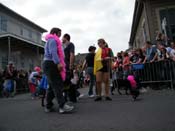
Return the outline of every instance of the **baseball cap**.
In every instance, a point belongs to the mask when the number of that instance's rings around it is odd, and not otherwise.
[[[96,50],[96,47],[94,46],[90,46],[88,50],[90,51],[95,50]]]

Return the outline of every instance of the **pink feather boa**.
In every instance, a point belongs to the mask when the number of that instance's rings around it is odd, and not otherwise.
[[[49,39],[55,39],[55,42],[56,40],[58,50],[57,51],[60,61],[60,62],[63,66],[63,68],[61,72],[60,73],[62,80],[65,81],[66,76],[66,72],[65,65],[66,67],[64,60],[64,56],[65,58],[64,53],[62,46],[62,43],[58,36],[56,34],[52,35],[53,34],[48,34],[48,36],[47,34],[45,38],[47,42]]]

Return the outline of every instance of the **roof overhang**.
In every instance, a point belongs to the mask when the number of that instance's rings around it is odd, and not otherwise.
[[[32,26],[38,30],[43,33],[43,32],[47,32],[47,30],[39,26],[33,22],[29,20],[21,15],[12,10],[11,9],[4,5],[0,2],[0,11],[7,13],[12,17],[19,20],[19,21],[23,21],[28,24]]]

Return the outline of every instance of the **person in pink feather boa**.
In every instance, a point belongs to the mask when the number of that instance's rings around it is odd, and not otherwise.
[[[63,83],[65,80],[66,76],[66,72],[64,60],[64,53],[60,39],[61,33],[61,29],[57,28],[52,28],[50,32],[50,34],[46,35],[46,42],[44,50],[44,58],[43,67],[44,73],[47,77],[49,85],[49,89],[48,87],[46,102],[47,102],[45,109],[45,112],[51,112],[53,109],[53,104],[52,100],[56,97],[57,102],[59,105],[59,113],[63,113],[70,112],[74,109],[74,107],[67,104],[66,103],[66,102],[63,95]]]
[[[50,34],[46,35],[46,40],[53,39],[56,41],[57,45],[57,53],[60,59],[60,64],[62,65],[61,69],[62,68],[60,71],[60,74],[63,81],[65,81],[66,75],[66,67],[65,69],[66,66],[64,61],[65,55],[64,57],[64,52],[62,46],[61,40],[59,38],[56,34]]]

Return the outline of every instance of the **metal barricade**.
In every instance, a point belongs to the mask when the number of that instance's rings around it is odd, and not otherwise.
[[[14,81],[16,81],[16,93],[19,94],[24,93],[28,93],[29,91],[28,79],[22,78],[20,78]]]
[[[171,89],[173,89],[173,85],[175,80],[175,62],[171,60],[164,60],[166,61],[161,61],[150,63],[140,64],[136,64],[132,65],[132,71],[135,71],[137,75],[139,78],[140,82],[144,84],[161,83],[170,83]]]

